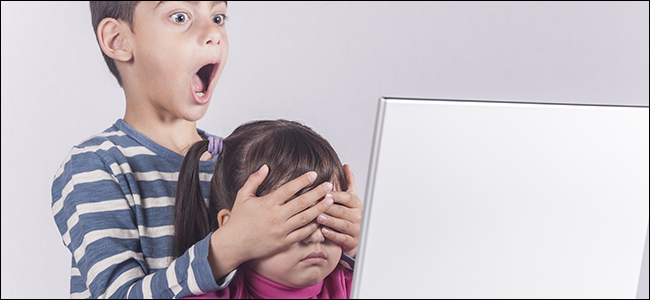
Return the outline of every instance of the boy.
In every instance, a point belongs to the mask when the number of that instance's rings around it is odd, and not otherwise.
[[[208,136],[205,132],[196,128],[196,121],[204,116],[228,55],[228,42],[225,27],[226,2],[104,2],[90,3],[93,26],[105,60],[125,92],[126,104],[125,116],[105,131],[86,140],[71,150],[55,176],[52,187],[52,211],[64,243],[72,253],[71,297],[167,298],[197,295],[224,288],[233,276],[235,268],[244,261],[273,254],[310,235],[318,226],[317,221],[332,230],[323,229],[323,235],[342,246],[347,255],[355,257],[361,216],[361,203],[357,196],[351,168],[344,166],[351,192],[331,192],[331,184],[325,183],[285,204],[288,199],[316,178],[315,172],[309,172],[260,199],[254,195],[270,170],[265,166],[251,175],[239,192],[230,217],[228,230],[217,230],[193,246],[177,259],[172,258],[171,248],[173,231],[174,197],[177,175],[185,152],[189,145]],[[216,158],[206,153],[200,160],[201,189],[206,196]]]

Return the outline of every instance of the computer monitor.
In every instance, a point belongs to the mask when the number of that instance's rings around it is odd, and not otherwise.
[[[647,288],[649,282],[639,283],[648,233],[649,215],[649,130],[648,107],[452,100],[382,98],[379,102],[352,292],[352,298],[636,298],[638,288]]]

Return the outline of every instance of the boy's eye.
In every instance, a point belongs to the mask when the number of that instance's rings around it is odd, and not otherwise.
[[[175,13],[170,16],[171,19],[175,22],[179,24],[182,24],[186,22],[189,18],[187,14],[188,13],[180,12],[179,13]]]
[[[212,19],[215,24],[220,25],[224,24],[226,18],[225,15],[219,14],[214,16],[213,15]]]

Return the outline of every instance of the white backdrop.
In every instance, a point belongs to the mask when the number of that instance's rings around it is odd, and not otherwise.
[[[354,167],[361,200],[364,195],[377,101],[380,96],[577,103],[649,105],[649,2],[394,2],[229,2],[228,16],[229,58],[208,112],[198,126],[212,133],[225,136],[240,124],[251,119],[284,118],[301,121],[328,139],[344,161]],[[50,189],[53,176],[66,154],[74,144],[108,127],[123,116],[125,105],[123,93],[105,65],[92,30],[87,2],[3,2],[1,6],[2,70],[2,164],[2,297],[68,297],[70,255],[64,246],[52,218]],[[647,282],[648,268],[645,264],[643,272]]]

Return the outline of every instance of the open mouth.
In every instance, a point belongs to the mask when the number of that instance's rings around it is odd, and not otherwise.
[[[217,65],[214,63],[209,63],[202,67],[192,78],[192,91],[196,94],[198,98],[202,98],[207,94],[210,87],[211,82],[214,77],[215,73],[217,69]]]

